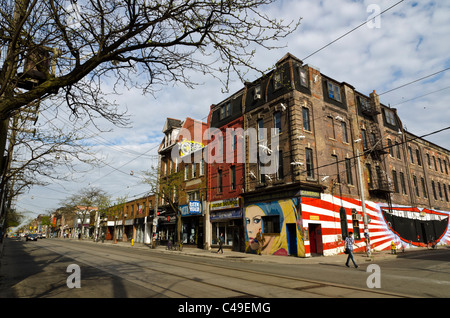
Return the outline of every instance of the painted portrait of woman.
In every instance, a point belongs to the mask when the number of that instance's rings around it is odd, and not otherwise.
[[[282,200],[264,203],[260,203],[249,205],[245,210],[246,242],[246,252],[255,253],[259,251],[263,254],[280,255],[288,255],[289,253],[287,228],[285,223],[291,223],[298,224],[298,218],[296,206],[296,201],[291,199]],[[267,229],[264,229],[263,216],[278,216],[279,226],[278,233],[267,233]],[[301,235],[301,230],[296,230],[296,245],[297,255],[304,253],[304,247]],[[257,241],[257,234],[261,228],[263,235],[262,243]]]

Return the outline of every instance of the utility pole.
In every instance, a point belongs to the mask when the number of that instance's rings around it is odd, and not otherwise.
[[[359,149],[356,149],[357,163],[358,167],[359,183],[360,194],[362,207],[363,216],[364,228],[364,232],[368,234],[368,226],[366,210],[365,203],[365,196],[362,179],[362,173],[360,160],[360,156]]]

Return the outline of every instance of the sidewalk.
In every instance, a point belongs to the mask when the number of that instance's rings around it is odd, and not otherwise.
[[[216,248],[206,250],[193,247],[184,247],[182,251],[167,250],[165,246],[158,246],[153,250],[149,244],[135,243],[132,247],[130,242],[117,242],[115,245],[113,241],[95,242],[85,238],[82,242],[101,245],[105,245],[121,247],[126,247],[134,249],[141,249],[164,254],[179,255],[179,254],[200,257],[205,257],[222,259],[226,259],[230,261],[249,262],[272,263],[291,265],[312,264],[326,264],[331,265],[340,264],[344,265],[347,259],[347,255],[343,254],[327,256],[314,256],[305,258],[289,256],[263,255],[250,254],[224,249],[224,254],[216,254]],[[391,260],[415,251],[415,250],[406,250],[393,255],[389,250],[373,252],[369,259],[365,253],[354,253],[354,259],[358,265],[374,263],[381,260]]]

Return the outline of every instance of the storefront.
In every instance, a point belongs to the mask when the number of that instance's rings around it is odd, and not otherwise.
[[[181,212],[182,224],[182,228],[181,237],[182,243],[200,248],[203,248],[204,239],[203,236],[203,214],[202,203],[199,201],[189,201],[189,204],[180,206],[179,208]]]
[[[230,247],[235,251],[245,251],[245,242],[242,210],[239,206],[239,198],[234,198],[232,199],[214,201],[210,203],[210,219],[212,226],[212,244],[217,246],[220,233],[224,233],[225,247]]]
[[[144,222],[145,220],[144,216],[139,218],[135,218],[134,221],[134,228],[135,233],[134,237],[135,243],[144,243],[145,224]]]
[[[176,230],[177,218],[175,213],[167,210],[162,210],[159,214],[156,220],[155,224],[157,224],[157,235],[156,240],[161,245],[166,245],[169,240],[175,243],[177,240],[177,232]]]

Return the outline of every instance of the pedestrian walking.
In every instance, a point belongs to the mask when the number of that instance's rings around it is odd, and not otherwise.
[[[220,233],[219,240],[219,248],[217,252],[218,254],[220,250],[221,254],[223,254],[223,247],[224,241],[224,237],[223,233]]]
[[[349,232],[349,236],[345,239],[345,245],[346,253],[349,255],[345,264],[348,268],[349,266],[349,260],[351,259],[356,269],[358,266],[355,261],[353,255],[353,247],[354,241],[353,236],[353,232]]]

